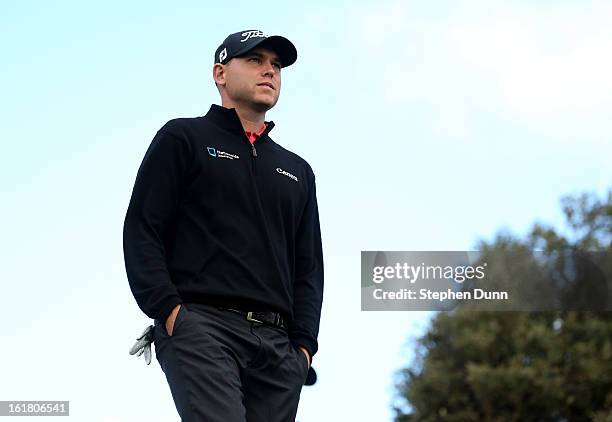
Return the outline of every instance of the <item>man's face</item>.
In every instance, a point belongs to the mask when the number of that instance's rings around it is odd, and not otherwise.
[[[256,47],[244,55],[232,58],[224,67],[224,73],[216,78],[217,83],[225,86],[225,95],[234,103],[242,104],[265,112],[270,109],[277,103],[281,88],[281,64],[278,56],[274,51],[261,47]]]

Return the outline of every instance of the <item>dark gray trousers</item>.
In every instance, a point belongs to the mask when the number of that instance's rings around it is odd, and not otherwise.
[[[183,422],[286,422],[295,421],[300,394],[308,372],[306,355],[291,342],[285,330],[249,321],[243,315],[209,305],[193,303],[182,304],[176,318],[172,337],[167,334],[165,324],[158,320],[154,321],[154,333],[155,355],[167,379],[175,405]]]

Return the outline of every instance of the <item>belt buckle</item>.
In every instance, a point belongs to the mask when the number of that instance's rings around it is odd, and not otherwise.
[[[253,318],[253,312],[251,311],[247,313],[246,319],[249,321],[255,322],[263,324],[264,322],[257,319]]]

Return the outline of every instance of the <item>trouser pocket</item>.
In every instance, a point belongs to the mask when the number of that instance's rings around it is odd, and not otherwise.
[[[297,355],[298,365],[300,366],[302,377],[303,382],[305,382],[308,372],[308,361],[306,356],[304,352],[296,345],[295,346],[292,342],[292,346]]]

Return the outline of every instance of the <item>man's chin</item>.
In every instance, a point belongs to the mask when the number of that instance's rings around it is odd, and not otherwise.
[[[263,101],[259,100],[261,101],[254,101],[253,103],[253,107],[257,110],[263,112],[265,112],[274,107],[275,103],[276,102],[267,101]]]

